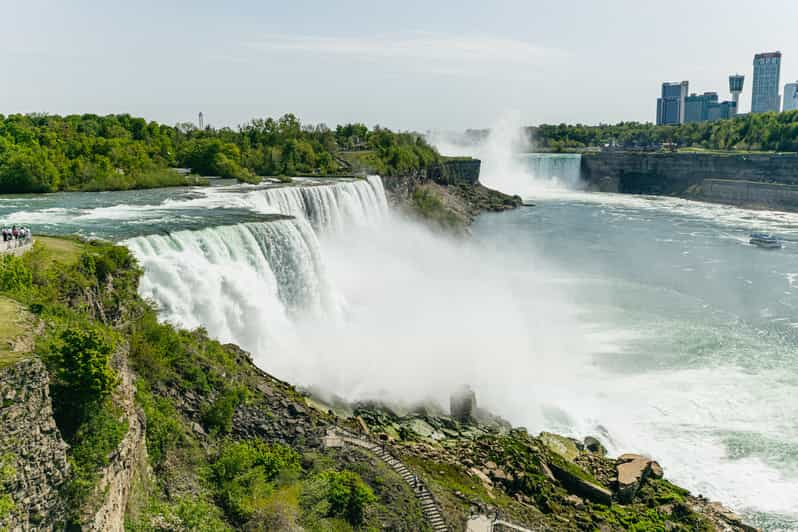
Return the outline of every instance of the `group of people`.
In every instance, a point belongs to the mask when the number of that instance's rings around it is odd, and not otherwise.
[[[31,237],[31,233],[29,228],[15,225],[10,228],[6,227],[2,228],[2,238],[4,242],[13,241],[25,241]]]

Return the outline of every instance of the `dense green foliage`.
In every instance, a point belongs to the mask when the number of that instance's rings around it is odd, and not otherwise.
[[[716,150],[736,150],[794,152],[798,151],[798,110],[781,113],[748,114],[727,120],[691,123],[675,126],[657,126],[651,123],[623,122],[613,125],[543,125],[528,129],[530,139],[537,148],[551,149],[556,151],[592,147],[600,147],[612,143],[623,146],[646,146],[674,143],[681,147],[692,147]]]
[[[63,387],[62,398],[72,403],[77,407],[91,406],[102,400],[109,395],[116,385],[117,381],[117,376],[110,364],[110,357],[114,346],[95,329],[86,329],[68,328],[60,334],[60,344],[57,353],[58,376]]]
[[[341,150],[366,150],[370,155],[368,169],[384,173],[407,172],[424,167],[438,158],[437,154],[420,136],[410,133],[396,133],[377,127],[371,131],[360,123],[340,126],[334,131],[323,125],[303,126],[294,115],[288,114],[278,119],[256,119],[234,130],[229,128],[199,130],[189,123],[170,127],[127,115],[71,115],[66,117],[33,114],[0,116],[0,193],[23,192],[52,192],[62,190],[100,190],[144,188],[205,183],[173,172],[172,167],[185,167],[202,176],[220,176],[257,184],[261,176],[332,175],[351,172],[348,164],[339,157]]]
[[[243,387],[237,386],[225,389],[216,399],[216,400],[205,408],[202,413],[203,422],[208,429],[217,434],[226,434],[230,432],[232,428],[233,416],[236,408],[247,399],[247,390]]]
[[[5,291],[17,291],[30,286],[32,282],[32,275],[20,257],[7,254],[0,257],[0,290]]]
[[[269,445],[259,440],[235,442],[227,442],[222,448],[217,459],[212,466],[212,477],[216,490],[217,497],[229,514],[238,522],[243,523],[251,518],[275,488],[275,484],[279,476],[287,477],[298,476],[300,470],[298,454],[290,448],[279,444]]]
[[[302,504],[313,511],[329,517],[341,517],[354,526],[360,525],[363,521],[366,506],[376,501],[377,499],[369,486],[365,484],[357,473],[350,471],[343,471],[327,470],[317,475],[307,483],[302,494]]]

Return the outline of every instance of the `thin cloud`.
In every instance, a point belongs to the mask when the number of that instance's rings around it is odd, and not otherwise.
[[[388,60],[422,69],[430,69],[447,73],[461,72],[466,68],[476,66],[540,66],[567,55],[563,50],[541,46],[522,40],[485,36],[456,37],[426,34],[408,36],[350,37],[271,35],[246,44],[247,48],[263,54],[311,54],[317,56],[338,57],[363,60]]]

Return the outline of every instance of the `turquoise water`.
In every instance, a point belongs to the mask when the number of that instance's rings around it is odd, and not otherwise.
[[[573,391],[573,395],[552,404],[545,422],[549,428],[577,434],[604,427],[615,451],[642,450],[663,462],[669,477],[695,491],[733,506],[753,522],[768,529],[798,530],[798,215],[770,212],[757,212],[672,199],[560,192],[537,195],[535,208],[478,218],[473,233],[498,253],[525,248],[529,256],[543,257],[569,295],[579,301],[582,317],[600,331],[613,331],[613,347],[596,351],[584,360],[585,370],[555,385]],[[747,243],[749,232],[765,229],[785,239],[784,250],[761,250]]]

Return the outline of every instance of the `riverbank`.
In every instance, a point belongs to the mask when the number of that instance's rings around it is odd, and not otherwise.
[[[763,208],[792,211],[798,210],[798,154],[752,153],[741,154],[696,152],[692,153],[667,153],[617,152],[583,153],[581,163],[581,177],[591,189],[606,192],[679,196],[684,198],[756,208]]]

